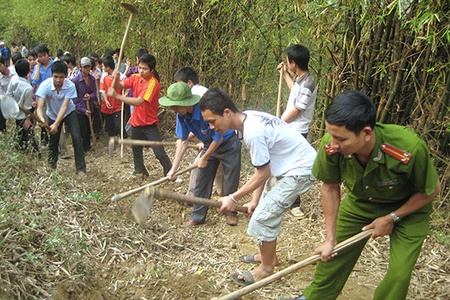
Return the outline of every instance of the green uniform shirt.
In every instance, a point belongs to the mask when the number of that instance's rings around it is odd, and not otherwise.
[[[389,124],[383,124],[377,123],[375,127],[376,142],[370,158],[365,168],[361,166],[357,159],[352,155],[345,156],[339,153],[328,155],[323,146],[331,143],[331,136],[327,133],[323,138],[312,171],[316,178],[327,183],[337,183],[344,182],[347,190],[347,194],[353,198],[380,203],[392,203],[405,201],[418,192],[429,195],[435,191],[438,180],[438,175],[429,154],[428,146],[420,137],[407,127]],[[410,162],[406,165],[401,161],[381,151],[380,145],[386,143],[411,154]]]

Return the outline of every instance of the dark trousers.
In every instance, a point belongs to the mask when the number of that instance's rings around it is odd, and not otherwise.
[[[100,111],[100,107],[98,106],[94,106],[94,110],[92,114],[92,120],[94,132],[96,137],[98,137],[101,133],[103,129],[103,124],[102,115]]]
[[[132,127],[132,139],[137,140],[162,141],[159,130],[157,125],[153,124],[153,125],[146,126]],[[132,146],[134,161],[134,167],[136,173],[141,173],[147,175],[149,174],[144,164],[143,155],[143,146],[138,146],[134,145]],[[155,155],[163,167],[165,177],[172,167],[172,164],[167,154],[162,146],[154,146],[152,148]]]
[[[206,168],[197,169],[192,171],[197,172],[196,181],[194,191],[194,196],[209,199],[212,193],[213,185],[219,164],[221,163],[223,168],[222,179],[222,193],[224,196],[233,193],[238,189],[239,185],[241,162],[241,143],[236,134],[228,140],[220,145],[216,151],[208,158],[208,162]],[[208,210],[208,206],[199,205],[195,204],[189,218],[199,224],[204,224]],[[207,148],[203,148],[201,155],[202,155],[206,152]],[[236,215],[236,211],[235,212],[227,213],[227,215]]]
[[[16,120],[17,138],[18,145],[20,150],[26,151],[28,149],[28,145],[31,145],[34,152],[39,152],[39,148],[35,139],[34,134],[33,126],[30,126],[30,128],[26,130],[22,127],[25,121],[25,119],[18,119],[20,120]]]
[[[6,129],[6,120],[3,115],[1,111],[1,108],[0,110],[0,131],[5,131]]]
[[[81,171],[86,172],[85,154],[84,153],[82,140],[80,132],[80,127],[78,122],[78,118],[75,111],[66,116],[58,127],[58,131],[54,134],[50,134],[49,143],[49,153],[48,162],[52,168],[56,168],[58,159],[58,147],[63,123],[66,124],[66,128],[69,132],[71,136],[74,150],[75,159],[76,171]],[[48,123],[51,126],[55,121],[49,118]]]
[[[80,114],[76,113],[77,116],[80,129],[80,132],[83,145],[83,150],[86,152],[90,150],[91,148],[91,138],[89,120],[87,116],[85,115]]]
[[[112,114],[103,114],[103,116],[105,123],[105,130],[108,134],[111,137],[120,135],[121,131],[121,113],[120,111]],[[124,132],[124,138],[128,137],[127,136],[125,129]],[[125,121],[124,124],[125,126]]]

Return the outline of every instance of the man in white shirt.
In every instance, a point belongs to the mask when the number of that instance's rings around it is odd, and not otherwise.
[[[297,44],[288,46],[285,50],[286,58],[286,63],[283,62],[278,65],[277,69],[281,72],[290,91],[286,109],[280,118],[288,123],[302,134],[306,138],[314,115],[314,111],[317,95],[317,87],[313,78],[308,69],[308,65],[310,57],[309,50],[304,46]],[[292,206],[291,211],[293,215],[299,217],[304,215],[300,210],[300,197],[297,197]],[[293,73],[295,77],[291,77],[289,72]]]
[[[222,134],[230,129],[237,130],[250,153],[252,163],[255,168],[253,176],[239,189],[235,192],[218,200],[222,202],[220,211],[224,212],[233,211],[236,207],[237,201],[246,195],[252,193],[252,200],[244,206],[248,206],[248,213],[251,217],[247,231],[249,235],[256,238],[261,252],[253,256],[251,262],[260,262],[260,266],[250,271],[238,272],[232,276],[233,281],[240,286],[245,286],[253,283],[272,274],[275,266],[278,262],[276,254],[276,243],[284,215],[297,196],[308,191],[314,180],[311,171],[316,154],[314,149],[299,132],[280,119],[264,112],[250,111],[239,112],[229,96],[222,90],[215,88],[206,92],[198,103],[204,119],[210,124],[210,128]]]

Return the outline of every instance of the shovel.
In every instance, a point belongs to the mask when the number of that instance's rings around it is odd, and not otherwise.
[[[133,215],[138,223],[142,225],[145,223],[153,204],[153,200],[156,198],[172,199],[177,201],[186,203],[191,204],[196,204],[205,206],[212,207],[220,208],[222,204],[221,202],[208,199],[181,194],[174,192],[172,192],[158,188],[149,186],[141,193],[137,200],[133,205],[132,210]],[[235,211],[248,213],[247,207],[237,206]]]

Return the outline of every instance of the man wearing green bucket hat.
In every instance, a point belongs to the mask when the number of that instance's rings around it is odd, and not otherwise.
[[[204,120],[198,107],[200,96],[196,95],[192,95],[189,85],[184,82],[178,82],[173,84],[168,88],[166,96],[159,99],[159,104],[163,106],[170,107],[177,115],[175,132],[178,138],[175,156],[172,167],[167,176],[176,178],[173,176],[178,169],[182,158],[188,147],[189,137],[190,132],[203,142],[204,146],[198,157],[197,162],[199,168],[194,190],[194,197],[211,198],[214,180],[219,163],[223,165],[223,177],[222,187],[224,195],[230,194],[236,191],[239,185],[240,170],[241,162],[241,144],[234,130],[230,130],[222,134],[216,132],[210,129],[209,124]],[[200,205],[194,205],[190,218],[184,225],[188,227],[203,224],[206,218],[208,207]],[[237,225],[237,217],[235,212],[226,213],[227,224],[232,226]]]

